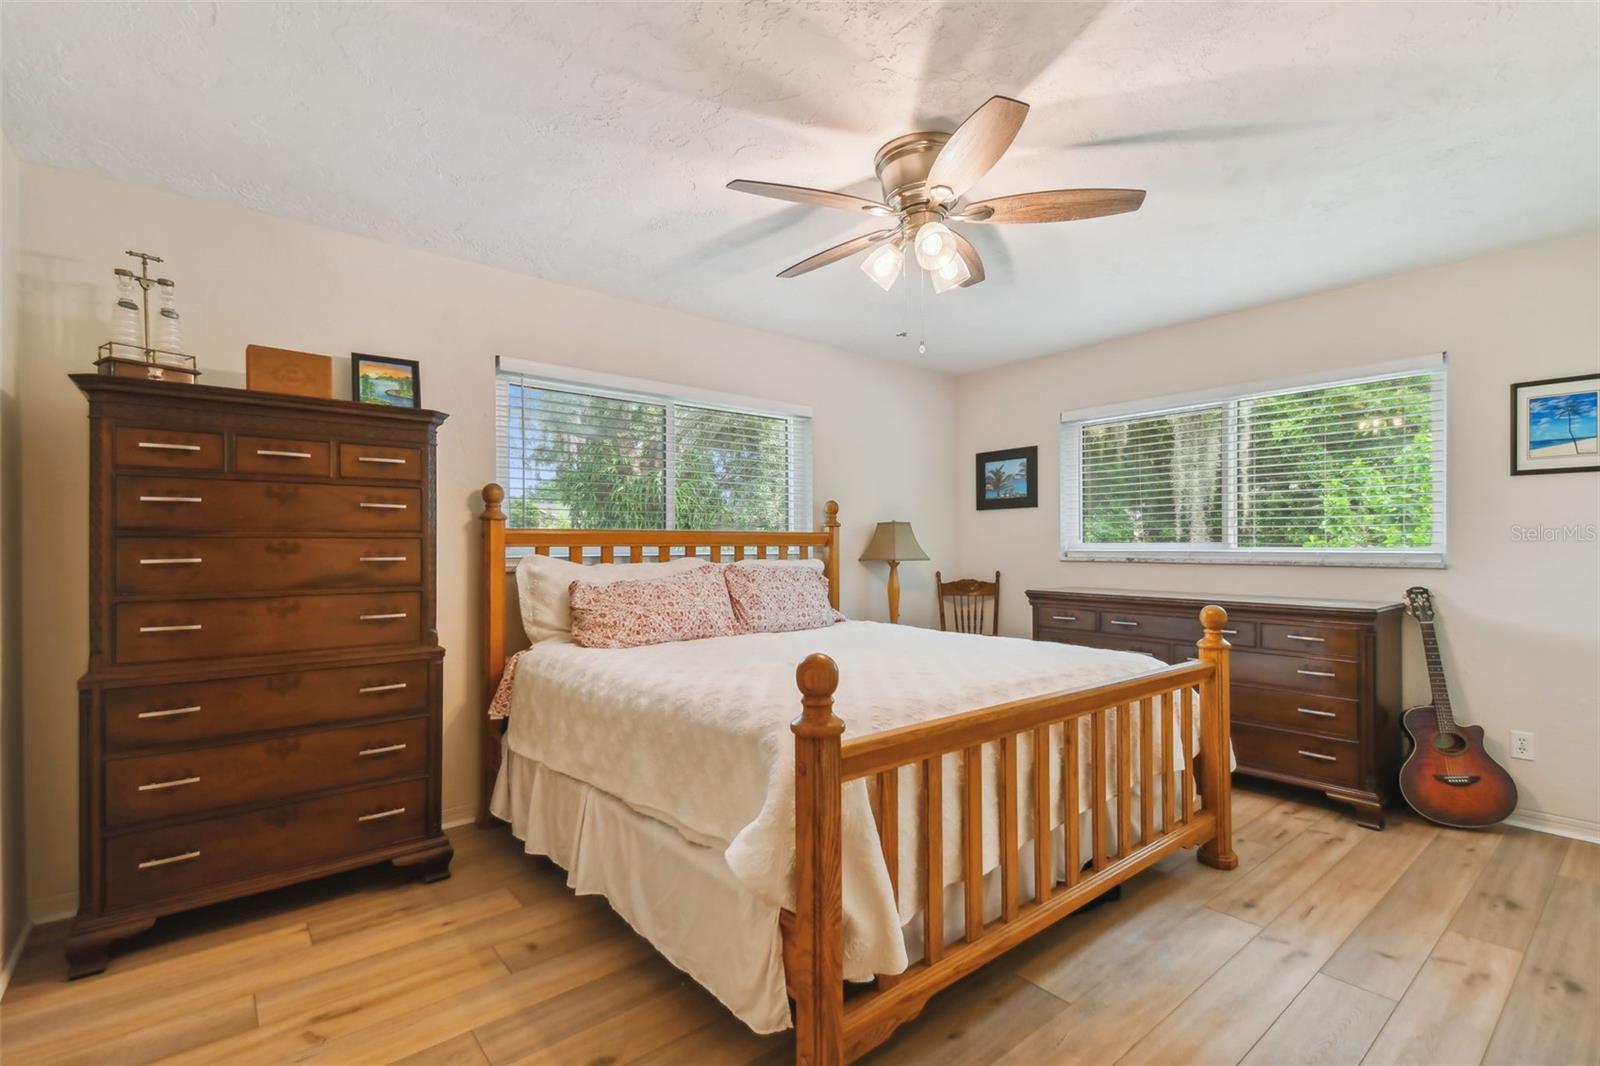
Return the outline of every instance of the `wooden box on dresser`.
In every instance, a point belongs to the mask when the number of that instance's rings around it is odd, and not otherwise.
[[[1360,825],[1381,830],[1399,762],[1400,634],[1401,604],[1309,600],[1263,597],[1236,599],[1141,592],[1030,590],[1034,639],[1144,652],[1171,664],[1194,658],[1200,607],[1213,602],[1228,612],[1227,638],[1231,643],[1231,734],[1239,773],[1316,789],[1353,807]]]
[[[381,861],[415,867],[428,880],[447,876],[452,850],[441,829],[440,788],[442,661],[435,620],[435,431],[445,416],[434,412],[80,373],[72,378],[90,401],[89,665],[80,683],[80,905],[66,951],[72,977],[104,970],[110,942],[146,930],[161,915]]]

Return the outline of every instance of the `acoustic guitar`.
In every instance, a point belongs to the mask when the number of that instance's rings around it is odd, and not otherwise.
[[[1509,774],[1484,751],[1482,727],[1458,725],[1453,718],[1435,630],[1433,603],[1428,588],[1414,587],[1406,591],[1407,609],[1420,623],[1433,704],[1411,707],[1402,716],[1402,725],[1412,741],[1412,749],[1400,769],[1399,790],[1413,809],[1429,820],[1447,826],[1467,828],[1487,826],[1504,820],[1517,805],[1517,789]]]

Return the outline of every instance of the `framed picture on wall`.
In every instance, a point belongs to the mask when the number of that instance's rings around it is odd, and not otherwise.
[[[416,361],[352,353],[352,376],[351,399],[364,403],[411,408],[420,408],[420,370]]]
[[[976,506],[978,510],[1038,507],[1038,446],[1020,448],[979,453],[976,457]]]
[[[1597,435],[1597,401],[1600,397],[1600,374],[1585,374],[1576,376],[1518,383],[1511,386],[1511,475],[1600,471],[1600,439]]]

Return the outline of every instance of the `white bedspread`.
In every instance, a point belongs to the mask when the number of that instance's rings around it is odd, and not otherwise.
[[[515,752],[613,794],[635,809],[673,826],[689,840],[725,849],[727,865],[758,898],[777,906],[793,906],[794,793],[792,721],[801,709],[793,671],[806,654],[821,651],[835,658],[841,676],[834,707],[851,737],[1015,699],[1125,679],[1163,666],[1148,656],[1027,640],[970,636],[868,622],[846,622],[821,630],[730,637],[626,649],[587,649],[571,644],[541,644],[524,655],[517,669],[507,743]],[[908,959],[899,927],[920,909],[918,789],[911,767],[901,776],[901,897],[897,908],[878,840],[866,781],[851,782],[843,799],[843,825],[846,976],[856,979],[904,970]],[[985,870],[998,864],[996,753],[988,751],[984,793]],[[944,759],[947,825],[960,827],[961,759]],[[946,829],[945,884],[960,881],[959,833]],[[1021,841],[1032,839],[1030,773],[1020,773]],[[1059,759],[1051,759],[1052,827],[1061,817]],[[1077,809],[1086,809],[1090,782],[1085,769]],[[1021,767],[1031,766],[1027,737],[1017,750]]]

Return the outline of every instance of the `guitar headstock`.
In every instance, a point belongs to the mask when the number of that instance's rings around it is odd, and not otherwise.
[[[1424,587],[1417,586],[1407,589],[1405,594],[1406,610],[1421,622],[1432,622],[1434,618],[1434,609],[1430,591]]]

